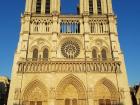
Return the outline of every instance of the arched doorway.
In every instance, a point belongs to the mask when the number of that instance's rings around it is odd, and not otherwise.
[[[86,100],[85,87],[84,88],[83,84],[76,76],[72,75],[69,75],[63,79],[59,84],[56,90],[57,94],[56,93],[56,97],[57,101],[56,99],[56,105],[84,105],[86,104]]]
[[[103,79],[98,82],[97,83],[94,89],[94,94],[93,92],[94,96],[94,104],[97,105],[118,105],[119,103],[120,94],[118,92],[116,88],[110,80],[103,78],[105,79]]]
[[[48,98],[47,93],[46,87],[42,84],[44,83],[39,82],[41,81],[36,80],[30,83],[29,84],[26,88],[23,94],[23,105],[47,105],[47,96]]]

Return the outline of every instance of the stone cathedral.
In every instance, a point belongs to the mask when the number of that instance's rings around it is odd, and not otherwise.
[[[112,6],[112,0],[79,0],[79,4],[75,7],[77,11],[77,14],[63,14],[61,10],[62,2],[61,0],[26,0],[25,12],[21,17],[21,27],[20,36],[17,49],[15,54],[12,72],[12,79],[11,83],[9,96],[8,101],[8,105],[132,105],[130,95],[127,76],[124,59],[124,56],[120,48],[117,29],[117,20],[116,16],[113,11]]]

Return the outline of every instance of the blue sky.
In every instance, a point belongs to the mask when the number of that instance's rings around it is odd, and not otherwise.
[[[129,80],[129,84],[132,85],[136,84],[140,82],[140,5],[140,0],[113,0],[113,4],[115,13],[117,14],[118,20],[118,28],[119,36],[121,47],[125,55],[126,64]],[[1,0],[0,13],[0,75],[4,75],[10,77],[11,75],[11,70],[13,62],[14,55],[17,45],[19,37],[20,27],[20,18],[21,14],[24,10],[25,0]],[[77,0],[67,0],[67,2],[64,0],[62,4],[65,6],[61,10],[67,9],[66,10],[62,12],[73,12],[71,6],[71,5],[75,5]]]

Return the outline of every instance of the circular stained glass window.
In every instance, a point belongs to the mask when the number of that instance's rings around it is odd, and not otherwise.
[[[75,41],[68,41],[64,43],[61,48],[61,51],[64,57],[72,59],[77,57],[78,56],[80,52],[80,48],[79,44]]]

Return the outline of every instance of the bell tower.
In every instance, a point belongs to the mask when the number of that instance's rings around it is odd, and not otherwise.
[[[76,7],[78,11],[77,14],[63,14],[61,10],[62,4],[62,0],[26,0],[25,10],[23,15],[21,17],[21,27],[20,36],[18,44],[13,63],[10,89],[8,101],[8,105],[123,105],[132,105],[131,100],[130,93],[124,59],[124,56],[121,50],[119,41],[118,37],[117,26],[117,19],[115,14],[112,8],[112,0],[79,0],[78,8]],[[70,0],[64,0],[67,2]]]

